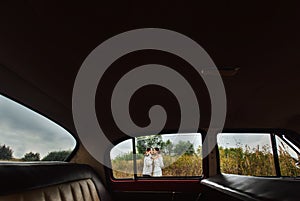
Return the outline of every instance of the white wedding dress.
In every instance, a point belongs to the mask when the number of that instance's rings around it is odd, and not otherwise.
[[[163,160],[162,156],[160,155],[158,155],[158,158],[153,159],[153,175],[151,176],[157,177],[162,176],[162,168],[164,167]]]

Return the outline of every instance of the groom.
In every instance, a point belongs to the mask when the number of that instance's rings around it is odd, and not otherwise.
[[[143,177],[151,177],[153,166],[153,162],[151,156],[151,150],[152,152],[151,148],[147,148],[145,153],[144,156],[144,160],[143,173],[142,171]]]

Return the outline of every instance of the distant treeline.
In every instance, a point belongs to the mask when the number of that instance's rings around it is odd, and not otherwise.
[[[5,161],[65,161],[70,154],[71,154],[71,150],[54,151],[50,152],[44,157],[41,160],[40,153],[35,153],[31,152],[25,153],[23,157],[21,158],[14,158],[13,155],[13,150],[10,146],[2,145],[0,147],[0,160]]]

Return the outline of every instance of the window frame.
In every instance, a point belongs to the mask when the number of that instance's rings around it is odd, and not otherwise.
[[[292,142],[286,141],[289,140],[289,139],[286,140],[284,136],[286,135],[282,134],[278,134],[276,135],[275,133],[275,137],[276,136],[281,140],[288,145],[288,147],[292,149],[298,156],[300,156],[300,152],[293,146],[296,146],[299,150],[300,148],[300,146],[298,146],[295,144],[290,144],[294,142]],[[278,163],[279,167],[278,167],[280,172],[279,177],[290,178],[300,178],[300,175],[295,177],[296,176],[286,176],[281,174],[281,169],[279,157],[278,152],[277,146],[278,147],[277,141],[275,138],[276,144],[276,152],[277,150]]]
[[[106,172],[108,176],[108,179],[112,182],[118,182],[131,181],[135,182],[142,181],[162,181],[164,182],[169,180],[174,181],[182,180],[191,181],[198,181],[204,178],[206,174],[205,175],[205,171],[204,167],[207,167],[207,157],[202,157],[202,174],[198,176],[172,176],[150,177],[141,177],[137,175],[136,151],[136,137],[148,136],[150,135],[139,135],[135,137],[125,137],[118,140],[114,142],[112,147],[109,148],[107,153],[106,156],[110,156],[105,160],[109,161],[110,167],[112,167],[112,165],[110,155],[111,150],[117,145],[122,142],[131,139],[132,143],[133,150],[133,168],[134,174],[132,178],[116,178],[114,177],[112,168],[110,168],[106,167]],[[180,132],[183,133],[197,133],[201,136],[202,144],[203,146],[204,139],[205,141],[206,131],[200,129],[199,128],[197,132]],[[179,134],[177,130],[164,130],[160,132],[160,135],[169,134]]]

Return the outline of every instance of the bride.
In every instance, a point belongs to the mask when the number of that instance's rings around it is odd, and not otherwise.
[[[155,177],[162,176],[162,169],[164,166],[163,159],[160,153],[159,147],[158,149],[157,147],[153,149],[152,157],[153,161],[153,175],[151,175]]]

